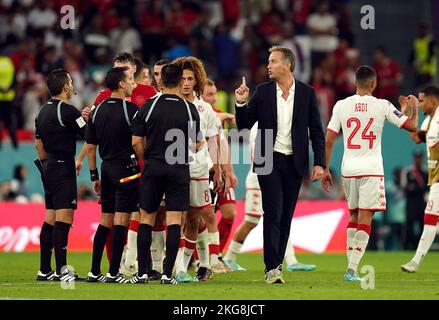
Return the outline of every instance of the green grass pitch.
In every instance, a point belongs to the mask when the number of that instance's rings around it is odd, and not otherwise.
[[[154,282],[144,285],[96,284],[76,283],[73,290],[62,289],[60,283],[52,282],[36,282],[35,277],[39,262],[38,253],[0,253],[0,299],[127,299],[184,300],[191,299],[198,300],[235,299],[239,300],[250,299],[275,299],[390,299],[439,299],[439,253],[433,251],[427,255],[419,272],[415,274],[402,273],[399,266],[412,258],[413,252],[389,253],[366,252],[361,265],[373,265],[375,272],[375,289],[362,289],[359,283],[349,283],[342,280],[343,273],[346,267],[346,256],[339,254],[298,254],[298,258],[304,262],[318,265],[318,269],[311,272],[284,272],[286,285],[267,285],[263,280],[263,262],[261,254],[241,254],[238,263],[247,268],[248,272],[235,272],[222,275],[215,275],[214,279],[204,283],[182,284],[174,286],[164,286]],[[91,253],[70,253],[68,257],[69,264],[73,265],[79,274],[85,276],[89,269],[91,261]],[[107,270],[106,258],[102,265],[102,271]]]

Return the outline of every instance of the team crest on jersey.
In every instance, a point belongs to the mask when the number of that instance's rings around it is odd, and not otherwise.
[[[199,112],[203,112],[204,110],[204,106],[200,105],[198,105],[197,108]]]
[[[394,110],[393,113],[399,118],[401,118],[403,115],[403,113],[397,110]]]

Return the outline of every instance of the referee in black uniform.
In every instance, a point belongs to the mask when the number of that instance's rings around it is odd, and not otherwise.
[[[41,266],[36,280],[54,280],[63,281],[84,280],[67,268],[67,248],[69,231],[73,221],[73,214],[77,206],[77,187],[75,167],[76,139],[78,134],[83,136],[86,124],[79,111],[73,106],[67,103],[73,93],[72,79],[66,71],[59,69],[50,72],[47,81],[47,85],[52,97],[41,109],[35,121],[36,127],[36,134],[35,145],[37,150],[45,193],[46,207],[46,218],[40,235],[41,249]],[[54,248],[56,264],[56,275],[52,272],[50,263],[52,247]],[[53,228],[49,221],[55,221]]]
[[[135,83],[132,75],[127,67],[115,67],[108,72],[106,78],[106,85],[111,91],[111,97],[100,104],[93,111],[86,130],[86,140],[88,147],[88,158],[91,178],[95,192],[101,196],[102,217],[94,238],[92,265],[92,269],[87,278],[87,282],[96,282],[104,280],[103,276],[100,271],[100,264],[107,237],[114,222],[114,228],[112,242],[113,253],[108,274],[106,275],[105,282],[112,283],[125,283],[129,282],[123,275],[119,273],[119,269],[131,212],[138,211],[138,180],[132,180],[126,183],[121,183],[120,179],[140,173],[131,142],[131,122],[138,109],[136,105],[126,101],[126,97],[131,96]],[[96,164],[96,148],[99,144],[99,154],[102,160],[101,169],[102,178],[100,180]]]
[[[198,134],[200,130],[200,120],[198,112],[195,106],[178,96],[180,84],[182,80],[183,69],[172,63],[164,66],[161,72],[163,87],[163,94],[146,102],[134,118],[132,131],[133,135],[132,142],[138,158],[146,161],[140,185],[140,200],[141,218],[137,241],[138,249],[138,274],[132,279],[132,283],[144,283],[148,280],[147,269],[147,257],[151,242],[151,234],[162,197],[166,193],[166,205],[167,213],[166,218],[167,228],[166,253],[166,262],[160,284],[178,284],[172,274],[180,238],[181,217],[183,212],[189,210],[189,188],[190,178],[188,160],[189,148],[198,149],[202,142]]]

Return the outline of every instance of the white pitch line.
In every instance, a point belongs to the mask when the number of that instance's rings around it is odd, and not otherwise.
[[[20,298],[4,297],[0,297],[0,300],[53,300],[55,299],[41,298]]]

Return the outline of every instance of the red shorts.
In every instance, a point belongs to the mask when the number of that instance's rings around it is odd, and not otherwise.
[[[235,192],[233,188],[231,188],[230,187],[229,192],[226,193],[226,192],[221,195],[218,195],[218,206],[221,206],[227,204],[236,204],[236,199]]]

